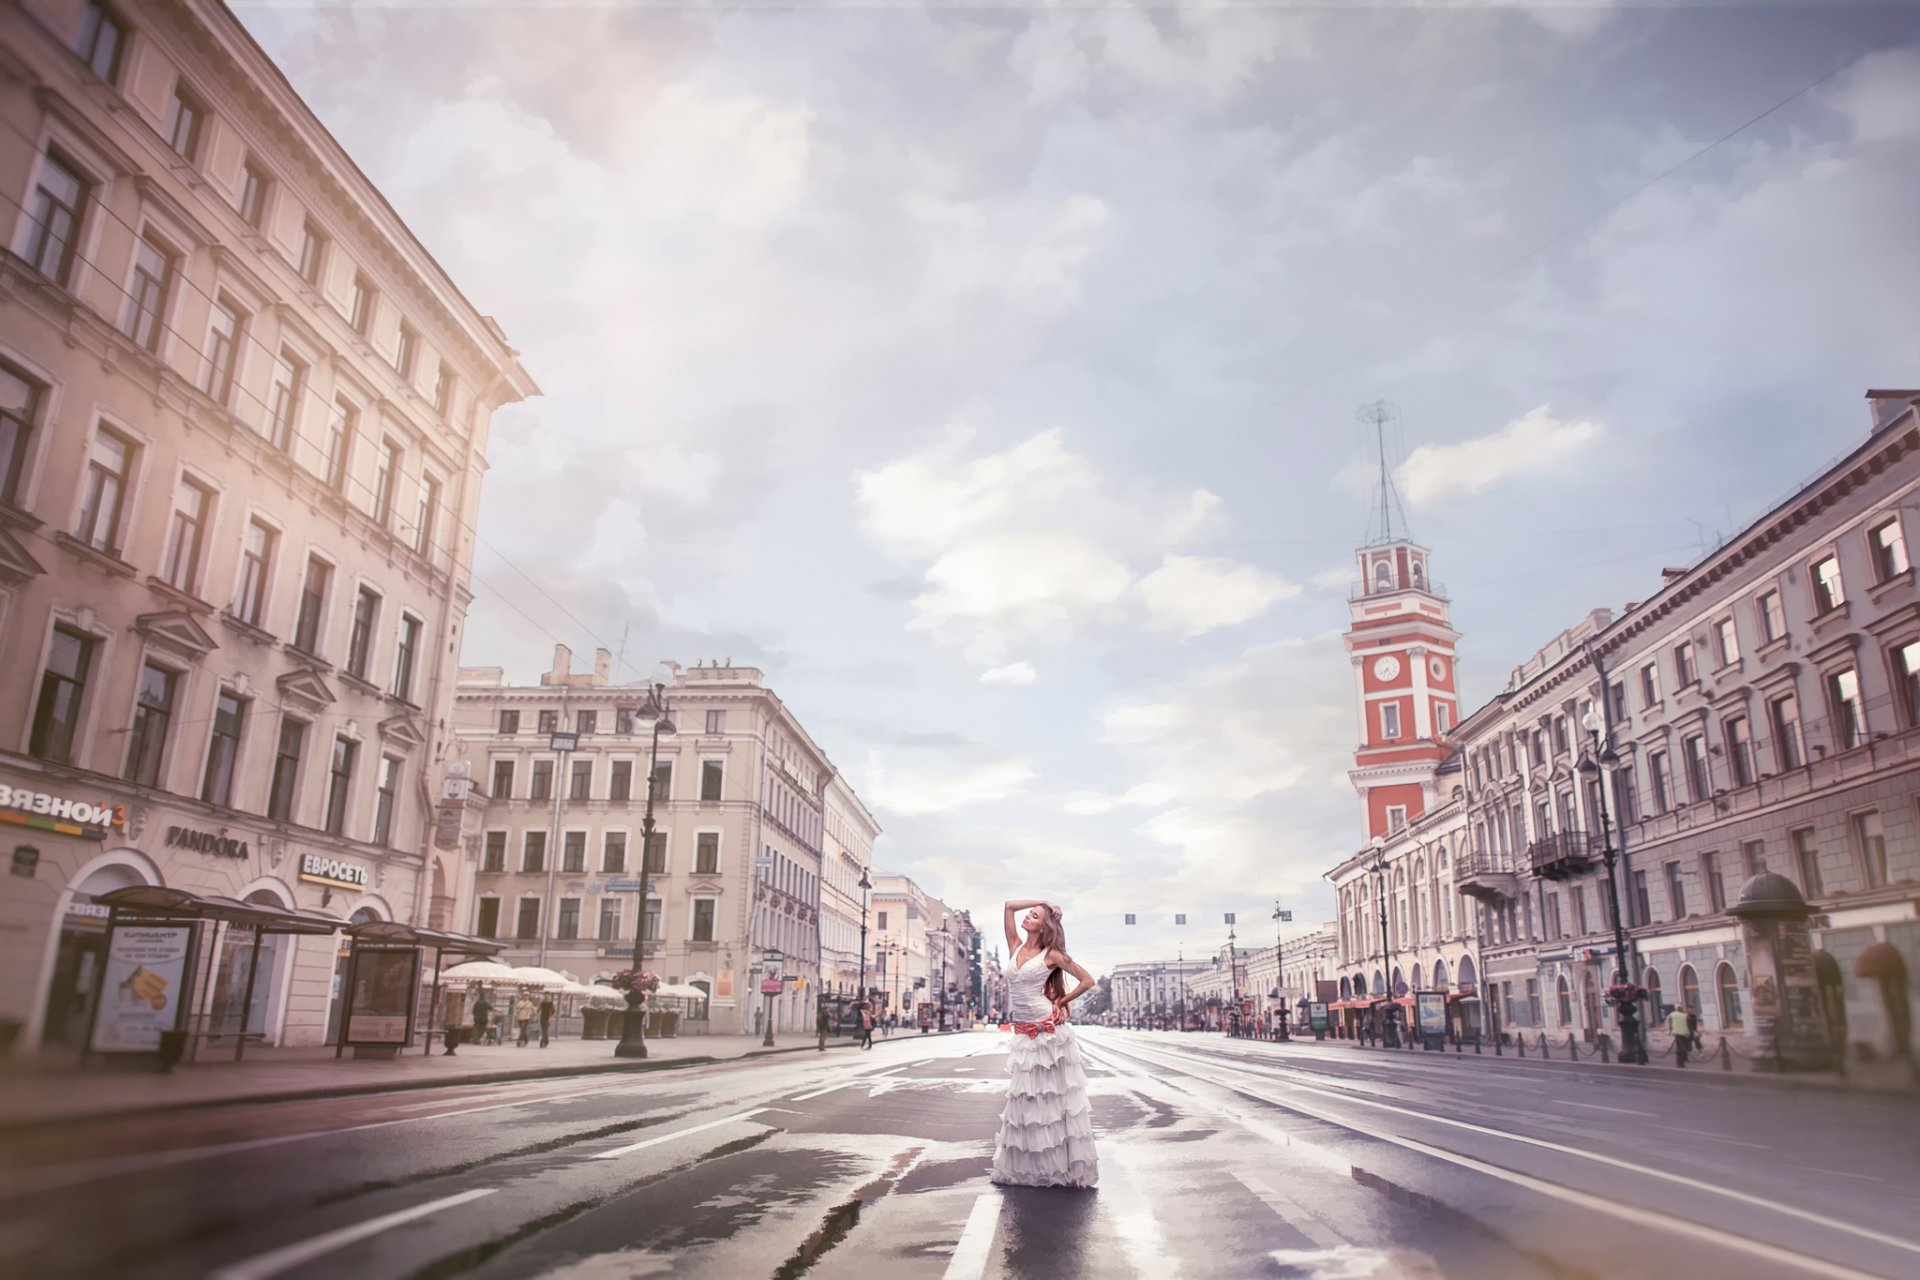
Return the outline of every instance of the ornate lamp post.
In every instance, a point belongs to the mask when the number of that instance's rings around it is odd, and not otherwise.
[[[637,971],[644,969],[646,922],[645,910],[648,880],[648,865],[655,829],[654,817],[658,746],[661,735],[673,735],[677,730],[668,718],[663,696],[663,686],[655,683],[649,693],[649,703],[642,713],[653,718],[646,798],[642,827],[643,836],[637,882],[637,913],[632,961],[632,968]],[[624,1019],[621,1037],[614,1050],[615,1057],[644,1059],[648,1056],[644,1036],[645,1010],[643,1005],[630,1007]]]
[[[1380,929],[1383,952],[1382,976],[1389,1002],[1382,1020],[1381,1035],[1384,1047],[1397,1048],[1400,1044],[1396,1013],[1398,1005],[1392,1002],[1397,998],[1392,988],[1391,941],[1389,927],[1387,895],[1388,891],[1387,860],[1384,853],[1385,841],[1384,837],[1375,837],[1373,842],[1374,856],[1369,868],[1376,876]]]
[[[775,993],[785,985],[779,969],[785,954],[778,949],[769,947],[762,952],[762,992],[765,999],[765,1025],[763,1047],[770,1048],[774,1046],[773,1030]]]
[[[858,886],[862,891],[862,918],[860,952],[858,998],[862,1003],[866,1003],[869,998],[866,981],[866,965],[869,905],[869,895],[872,886],[867,869],[863,867]]]
[[[1281,908],[1277,902],[1272,916],[1276,923],[1276,965],[1275,998],[1277,1010],[1277,1038],[1282,1041],[1291,1040],[1287,1023],[1288,1012],[1286,1004],[1284,975],[1282,926],[1292,920],[1291,910]]]
[[[1634,985],[1627,971],[1628,957],[1616,869],[1617,853],[1612,840],[1610,816],[1606,793],[1622,763],[1619,756],[1603,738],[1603,722],[1596,707],[1589,707],[1582,724],[1593,736],[1594,750],[1580,761],[1575,770],[1590,784],[1597,784],[1599,815],[1602,827],[1602,858],[1606,868],[1613,920],[1615,969],[1612,985]],[[1647,1061],[1636,1004],[1633,1000],[1614,1001],[1621,1038],[1620,1062],[1644,1065]]]

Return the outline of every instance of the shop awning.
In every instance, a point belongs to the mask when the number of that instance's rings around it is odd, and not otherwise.
[[[129,886],[94,895],[94,902],[105,905],[118,915],[163,919],[206,919],[253,928],[262,932],[301,935],[327,935],[342,929],[346,922],[317,912],[285,909],[274,905],[241,901],[219,895],[199,895],[173,887]]]
[[[506,949],[506,944],[497,940],[410,925],[401,922],[376,920],[348,926],[345,931],[355,939],[375,943],[400,946],[413,945],[434,949],[445,955],[491,957]]]

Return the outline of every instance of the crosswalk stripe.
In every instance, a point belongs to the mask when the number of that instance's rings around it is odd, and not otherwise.
[[[973,1205],[942,1280],[983,1280],[1000,1212],[1004,1202],[997,1189],[980,1194]]]
[[[1344,1243],[1341,1238],[1296,1203],[1283,1195],[1257,1175],[1235,1171],[1235,1177],[1250,1191],[1287,1224],[1313,1243],[1324,1248],[1335,1248]]]

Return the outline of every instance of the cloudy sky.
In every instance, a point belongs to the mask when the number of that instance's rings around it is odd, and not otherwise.
[[[466,660],[532,680],[559,639],[581,652],[625,639],[630,679],[664,658],[759,664],[886,826],[878,859],[986,918],[1007,894],[1064,900],[1074,949],[1090,966],[1222,944],[1227,910],[1264,942],[1276,899],[1304,926],[1331,914],[1323,871],[1359,842],[1349,667],[1337,637],[1370,503],[1357,405],[1390,400],[1407,514],[1453,599],[1469,704],[1586,609],[1634,599],[1856,443],[1866,427],[1863,390],[1920,378],[1920,22],[1911,9],[1398,6],[1076,7],[282,7],[239,4],[242,19],[482,311],[498,316],[547,396],[495,418]]]

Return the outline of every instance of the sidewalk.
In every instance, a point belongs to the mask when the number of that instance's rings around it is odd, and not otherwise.
[[[453,1057],[444,1056],[437,1044],[430,1055],[417,1047],[393,1061],[356,1060],[349,1054],[336,1060],[332,1047],[249,1049],[243,1062],[211,1061],[182,1065],[171,1073],[94,1063],[83,1071],[73,1065],[25,1062],[0,1066],[0,1132],[64,1123],[242,1103],[284,1102],[394,1091],[491,1084],[546,1078],[683,1069],[719,1062],[818,1050],[816,1037],[782,1033],[771,1051],[763,1047],[760,1035],[711,1035],[648,1040],[646,1060],[618,1059],[612,1055],[617,1040],[554,1040],[549,1048],[462,1045]],[[828,1052],[854,1047],[851,1038],[829,1037]],[[891,1041],[927,1038],[901,1034]],[[876,1036],[876,1047],[890,1042]]]

